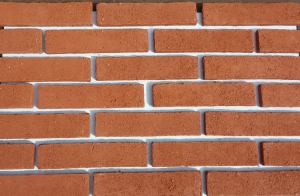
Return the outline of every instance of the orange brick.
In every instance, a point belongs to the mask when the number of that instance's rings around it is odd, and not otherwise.
[[[33,85],[29,84],[0,84],[0,108],[32,108],[33,106],[34,93],[34,89]]]

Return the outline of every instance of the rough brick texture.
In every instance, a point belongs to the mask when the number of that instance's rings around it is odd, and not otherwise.
[[[87,58],[0,58],[0,81],[5,82],[12,82],[49,81],[91,81],[91,75],[90,64],[91,60]]]
[[[116,52],[146,52],[149,50],[148,45],[148,34],[147,30],[140,30],[131,29],[127,30],[54,30],[46,31],[46,53],[50,54],[71,53],[83,53]],[[1,33],[0,35],[0,41],[1,39]]]
[[[254,34],[252,30],[154,30],[154,40],[155,52],[254,52]]]
[[[156,143],[156,142],[152,144],[152,158],[153,166],[169,167],[172,166],[225,166],[248,165],[258,165],[257,144],[254,142],[164,142]]]
[[[0,108],[32,108],[33,106],[34,89],[33,85],[27,84],[0,84]]]
[[[247,106],[255,105],[255,97],[254,88],[253,84],[245,83],[171,83],[169,84],[157,84],[153,85],[153,102],[154,106],[158,107],[165,106],[215,106],[219,105],[230,106],[234,105]]]
[[[67,195],[78,196],[89,195],[89,174],[40,174],[38,175],[0,175],[0,195],[18,196],[22,195],[39,196],[43,195],[44,196],[63,196]]]
[[[34,29],[0,29],[0,53],[42,53],[42,30]]]
[[[262,159],[262,163],[265,165],[286,166],[298,166],[300,161],[300,142],[263,142],[262,144],[261,142]]]
[[[199,171],[195,171],[191,172],[156,172],[122,173],[98,173],[94,174],[94,196],[109,195],[114,192],[117,195],[182,195],[191,195],[198,196],[202,195],[201,190],[201,177]]]
[[[204,3],[202,8],[203,20],[203,25],[238,25],[242,26],[249,25],[295,25],[295,26],[300,24],[300,12],[299,14],[300,7],[299,3],[242,3]]]
[[[135,84],[124,84],[122,85],[54,85],[56,86],[48,85],[43,85],[39,86],[38,93],[39,98],[38,101],[38,107],[41,108],[102,108],[109,107],[107,108],[128,107],[144,107],[143,85]]]
[[[205,112],[205,133],[208,135],[215,135],[238,136],[300,136],[300,113],[296,113],[262,112]]]
[[[96,113],[96,136],[152,136],[185,135],[201,135],[200,126],[200,113],[196,112],[167,112],[127,113],[129,112],[121,113],[115,113],[108,112],[106,113]]]
[[[80,113],[82,114],[0,114],[0,132],[0,139],[10,139],[33,138],[65,138],[86,137],[90,137],[90,125],[89,114]]]
[[[196,14],[196,4],[192,2],[180,2],[178,3],[115,3],[103,3],[97,4],[97,25],[100,26],[143,26],[153,25],[151,26],[160,25],[194,25],[197,23]]]
[[[147,143],[123,143],[119,142],[117,143],[88,143],[66,144],[48,144],[40,145],[38,149],[39,154],[38,159],[38,168],[42,169],[61,168],[76,168],[99,167],[129,167],[138,166],[143,167],[147,166]]]
[[[210,195],[296,195],[300,193],[300,185],[299,187],[300,179],[300,171],[263,171],[259,172],[208,172],[206,176],[207,180],[207,194]]]
[[[274,57],[266,56],[262,57],[238,56],[205,56],[203,59],[203,64],[204,72],[203,70],[204,79],[210,80],[227,79],[277,79],[296,80],[300,80],[300,57]]]
[[[199,77],[198,70],[198,58],[190,56],[170,56],[166,57],[118,57],[96,58],[96,79],[99,80],[153,80],[176,79],[196,79]]]
[[[80,3],[76,2],[72,3],[22,3],[0,2],[0,26],[85,26],[92,25],[92,2],[84,2]]]
[[[0,169],[33,169],[34,167],[35,144],[0,144],[0,158],[1,156],[0,163]]]
[[[272,53],[274,52],[283,53],[292,53],[292,52],[296,53],[300,53],[300,31],[294,30],[258,30],[257,32],[258,44],[258,51],[261,52],[268,52]]]
[[[261,96],[261,106],[266,107],[273,107],[271,106],[278,107],[295,107],[300,106],[300,84],[263,84],[259,86],[259,88]]]

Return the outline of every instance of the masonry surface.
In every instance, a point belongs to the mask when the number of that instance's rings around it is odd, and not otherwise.
[[[156,195],[300,195],[300,32],[296,28],[300,23],[300,5],[296,3],[231,3],[203,4],[201,12],[196,13],[196,3],[99,3],[94,13],[91,2],[79,3],[0,3],[0,61],[0,195],[17,196],[23,195],[44,196]]]

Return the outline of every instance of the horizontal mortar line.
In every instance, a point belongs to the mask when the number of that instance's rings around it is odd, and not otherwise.
[[[155,112],[166,111],[164,112],[170,111],[170,112],[174,111],[182,112],[187,111],[185,112],[191,111],[189,112],[198,111],[196,112],[205,111],[224,111],[256,112],[300,112],[300,107],[269,107],[247,106],[197,106],[175,107],[153,107],[149,106],[146,108],[58,108],[50,109],[28,108],[18,108],[0,109],[0,113],[12,112],[13,113],[18,112],[22,113],[23,112],[30,112],[34,113],[41,112],[47,113],[46,112],[52,113],[55,112],[61,113],[68,112],[66,113],[83,112],[87,113],[94,112],[149,112]]]
[[[159,142],[244,142],[242,141],[251,142],[300,142],[300,136],[218,136],[206,135],[180,136],[134,136],[104,137],[70,138],[40,138],[18,139],[0,139],[0,144],[10,143],[13,144],[18,144],[35,143],[36,145],[45,144],[68,144],[89,143],[100,143],[111,142],[115,143],[126,142],[140,142],[144,143]]]
[[[77,53],[55,54],[49,54],[43,53],[39,54],[35,53],[13,54],[14,53],[8,54],[2,54],[2,58],[7,57],[5,58],[11,57],[9,58],[16,57],[29,57],[33,58],[50,57],[60,57],[64,58],[69,57],[69,58],[74,57],[74,58],[83,57],[89,58],[94,57],[130,57],[149,56],[153,57],[164,56],[196,56],[200,57],[205,56],[292,56],[299,57],[299,53],[259,53],[251,52],[253,53],[233,52],[171,52],[157,53],[149,51],[147,52],[132,52],[100,53]]]
[[[81,173],[92,173],[105,172],[156,172],[154,171],[161,172],[166,172],[171,171],[169,172],[184,171],[203,171],[201,172],[208,171],[283,171],[300,170],[300,166],[189,166],[187,167],[181,166],[177,167],[126,167],[104,168],[106,167],[98,168],[79,168],[57,169],[44,169],[40,170],[36,169],[28,169],[6,170],[0,170],[0,175],[7,175],[30,174],[60,174]]]
[[[122,30],[143,29],[151,29],[158,30],[162,29],[167,30],[258,30],[262,29],[283,30],[297,30],[297,26],[290,25],[286,26],[282,25],[260,26],[207,26],[203,26],[198,24],[196,25],[179,25],[157,26],[105,26],[105,27],[93,25],[94,26],[78,26],[74,27],[70,26],[4,26],[4,29],[31,29],[52,30]]]

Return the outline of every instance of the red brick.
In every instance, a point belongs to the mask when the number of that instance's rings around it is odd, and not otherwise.
[[[295,107],[300,106],[300,85],[298,84],[263,84],[259,86],[261,97],[261,106],[266,107],[270,107],[274,106],[281,107]]]
[[[20,3],[0,2],[0,26],[80,26],[84,26],[92,25],[92,2],[84,2],[80,3],[76,2],[72,3]]]
[[[0,84],[0,108],[32,108],[33,106],[34,93],[34,89],[33,85],[29,84]]]
[[[90,58],[0,58],[0,81],[7,82],[19,82],[42,81],[91,81]]]
[[[165,106],[215,106],[219,105],[223,106],[248,106],[255,105],[255,98],[254,85],[249,83],[170,83],[168,84],[157,84],[153,85],[153,98],[154,106],[158,107]]]
[[[89,195],[89,174],[44,174],[38,175],[0,175],[0,195],[18,196],[22,195],[39,196],[43,195],[44,196],[63,196],[67,195],[78,196]]]
[[[152,144],[152,165],[156,167],[183,166],[233,166],[242,165],[240,166],[249,165],[258,165],[257,145],[256,142],[164,142],[156,143],[156,142]]]
[[[39,156],[38,157],[38,166],[40,169],[63,168],[77,168],[100,167],[120,167],[147,166],[147,143],[119,143],[88,143],[66,144],[44,144],[39,146],[38,149]]]
[[[298,166],[300,162],[300,142],[262,142],[261,145],[262,157],[262,161],[264,165],[285,166]],[[300,121],[298,121],[298,125],[299,123]]]
[[[152,80],[175,79],[196,79],[199,77],[198,70],[198,58],[190,56],[177,56],[161,57],[155,56],[157,57],[115,57],[97,58],[96,63],[96,76],[97,80]]]
[[[111,195],[112,193],[115,195],[181,195],[188,195],[201,196],[201,179],[200,172],[196,171],[191,171],[189,172],[149,172],[127,173],[94,173],[94,196],[107,195]]]
[[[205,131],[207,135],[215,135],[238,136],[300,136],[300,113],[286,113],[270,112],[272,113],[264,112],[205,112]]]
[[[122,84],[120,85],[40,85],[38,91],[38,107],[41,108],[106,108],[129,107],[143,107],[144,105],[143,85],[137,84]]]
[[[300,24],[300,15],[299,13],[300,7],[299,3],[214,3],[212,4],[208,3],[204,3],[202,8],[203,20],[203,25],[238,25],[242,26],[249,25],[295,25],[295,26]]]
[[[170,25],[196,25],[197,21],[196,16],[196,4],[192,2],[182,2],[177,3],[101,3],[97,4],[97,26],[141,26]]]
[[[0,30],[0,53],[42,53],[42,30],[34,29],[13,29],[9,30],[5,29],[1,29],[3,30]]]
[[[148,34],[147,30],[127,29],[129,30],[54,30],[46,31],[46,53],[50,54],[73,53],[95,53],[118,52],[146,52],[149,50],[148,45]]]
[[[1,156],[0,163],[0,169],[33,169],[34,167],[34,163],[35,145],[33,144],[0,144],[0,158]]]
[[[299,194],[300,190],[300,171],[260,171],[258,172],[208,172],[206,176],[207,180],[207,195],[295,195]]]
[[[155,48],[155,52],[254,52],[254,34],[252,30],[155,30],[154,33]]]
[[[156,112],[130,113],[114,113],[96,113],[96,136],[157,136],[180,135],[201,135],[200,126],[200,113],[196,112]]]
[[[204,74],[204,79],[210,80],[227,79],[276,79],[299,80],[300,78],[300,57],[286,57],[272,56],[274,57],[266,56],[262,57],[256,56],[207,56],[203,58]]]
[[[271,52],[284,53],[289,53],[293,52],[296,53],[300,53],[300,31],[294,30],[258,30],[257,34],[258,40],[258,48],[259,52],[266,52],[273,53]]]
[[[0,138],[5,139],[10,139],[33,138],[65,138],[86,137],[90,137],[90,125],[89,114],[82,113],[80,114],[0,114],[0,130],[2,130],[0,133]]]

